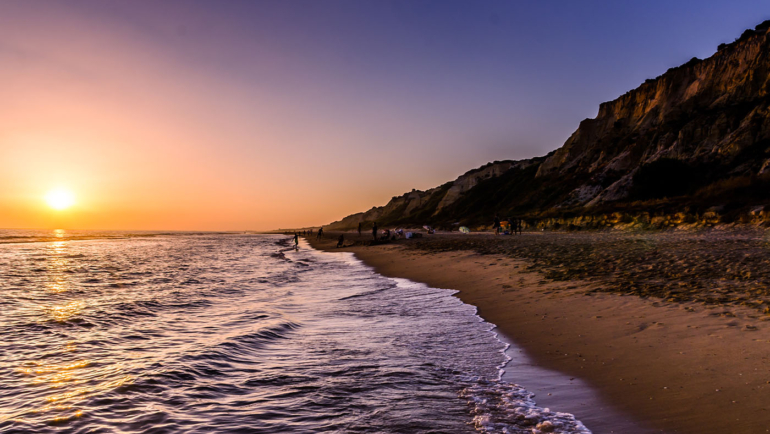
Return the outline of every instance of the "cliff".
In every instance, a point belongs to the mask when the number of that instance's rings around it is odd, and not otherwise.
[[[610,215],[617,212],[663,214],[690,213],[694,215],[719,214],[719,219],[732,219],[764,207],[770,196],[770,20],[745,33],[732,44],[722,44],[714,55],[704,60],[694,58],[612,101],[601,104],[596,118],[584,120],[563,146],[545,157],[528,160],[495,162],[464,174],[454,181],[427,191],[414,191],[392,199],[387,205],[348,217],[331,225],[335,228],[351,228],[361,222],[381,221],[385,224],[430,224],[449,227],[459,222],[470,225],[488,223],[494,214],[526,216],[531,219],[560,219],[582,216]]]
[[[410,224],[419,226],[430,221],[448,207],[452,205],[481,182],[495,178],[512,169],[530,167],[536,160],[509,161],[493,162],[465,173],[453,181],[426,191],[413,190],[400,196],[395,196],[384,206],[372,208],[368,211],[354,214],[346,217],[340,221],[328,225],[329,230],[357,228],[359,223],[363,223],[370,227],[372,222],[377,222],[381,224]]]

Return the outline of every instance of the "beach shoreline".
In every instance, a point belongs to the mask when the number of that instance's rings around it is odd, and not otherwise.
[[[467,241],[457,243],[453,250],[453,236],[438,235],[433,238],[441,246],[437,250],[425,245],[417,247],[414,240],[370,246],[361,244],[335,249],[337,233],[322,239],[306,237],[313,247],[329,251],[349,251],[384,276],[405,278],[432,286],[457,290],[456,297],[477,307],[479,316],[494,324],[538,365],[585,381],[620,413],[629,415],[641,425],[638,432],[703,433],[766,433],[770,426],[767,415],[770,408],[770,371],[766,363],[770,357],[770,322],[751,305],[705,303],[678,298],[632,295],[604,290],[619,282],[604,279],[579,279],[569,275],[557,280],[533,269],[531,258],[469,250]],[[601,412],[591,408],[580,411],[553,407],[557,410],[573,412],[597,433],[612,432],[610,426],[590,426],[601,419]],[[481,234],[471,239],[477,244],[501,243],[492,235]],[[541,396],[535,398],[539,405],[547,406],[558,402],[558,396]],[[541,244],[538,234],[526,233],[519,239]],[[548,248],[559,242],[557,236],[545,238]],[[346,233],[348,240],[358,240],[358,234]],[[640,270],[647,268],[645,263],[636,263]],[[527,388],[526,379],[520,379],[520,384]]]

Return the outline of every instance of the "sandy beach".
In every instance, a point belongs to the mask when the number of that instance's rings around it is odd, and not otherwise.
[[[335,249],[338,234],[329,233],[323,240],[307,237],[313,246],[322,250],[349,251],[384,275],[406,278],[433,286],[458,290],[458,298],[478,307],[480,316],[493,323],[539,365],[585,381],[619,412],[628,415],[640,424],[639,432],[698,433],[757,433],[770,431],[770,316],[766,315],[770,253],[763,232],[712,231],[707,233],[681,232],[638,233],[606,232],[582,233],[526,233],[518,236],[496,237],[491,234],[454,235],[443,234],[373,246],[362,245],[369,237],[345,233],[348,247]],[[614,431],[614,425],[601,423],[603,410],[594,408],[567,408],[597,433]],[[559,404],[558,392],[535,398],[543,406]]]

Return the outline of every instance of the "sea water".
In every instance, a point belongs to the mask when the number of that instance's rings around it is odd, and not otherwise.
[[[527,433],[547,432],[589,433],[572,415],[539,408],[526,388],[500,380],[502,370],[509,359],[492,326],[476,315],[476,309],[452,296],[453,291],[379,275],[348,253],[321,253],[304,244],[294,251],[288,236],[251,234],[55,233],[6,231],[0,235],[0,289],[0,432],[145,433],[451,433],[474,432]]]

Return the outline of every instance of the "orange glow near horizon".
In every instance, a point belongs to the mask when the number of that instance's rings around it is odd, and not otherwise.
[[[134,48],[132,72],[152,77],[151,81],[136,80],[104,63],[121,62],[117,59],[93,58],[89,50],[77,51],[68,59],[79,65],[88,65],[100,79],[86,87],[84,79],[71,70],[59,71],[64,65],[56,59],[44,58],[54,64],[33,63],[22,68],[1,68],[0,75],[5,103],[0,108],[0,186],[0,228],[39,228],[145,230],[266,230],[325,224],[387,201],[395,192],[411,190],[414,181],[403,178],[391,183],[376,182],[371,173],[392,171],[393,164],[372,168],[364,164],[348,165],[339,159],[339,142],[362,143],[366,136],[352,131],[336,131],[319,121],[306,122],[302,131],[273,119],[271,112],[293,110],[281,100],[262,101],[262,106],[252,105],[261,98],[227,84],[189,74],[177,76],[174,68],[160,60],[140,60]],[[63,185],[76,194],[77,205],[61,210],[65,202],[41,200],[51,186]],[[132,58],[129,41],[112,41]],[[208,110],[213,101],[224,108],[218,112]],[[189,89],[203,89],[192,97]],[[431,188],[434,180],[422,185]]]
[[[0,97],[0,228],[132,230],[268,230],[322,225],[387,202],[391,197],[413,189],[430,189],[492,159],[471,146],[460,147],[451,163],[429,164],[450,139],[469,144],[459,123],[454,131],[437,118],[417,118],[432,110],[414,106],[409,92],[392,93],[326,69],[327,60],[305,55],[303,46],[277,37],[243,37],[256,28],[248,21],[237,27],[224,18],[185,7],[176,9],[180,13],[154,13],[155,3],[140,9],[117,4],[88,8],[77,3],[51,2],[44,9],[22,1],[7,5],[0,19]],[[50,188],[65,185],[76,197],[40,200]],[[111,10],[126,7],[125,14]]]

